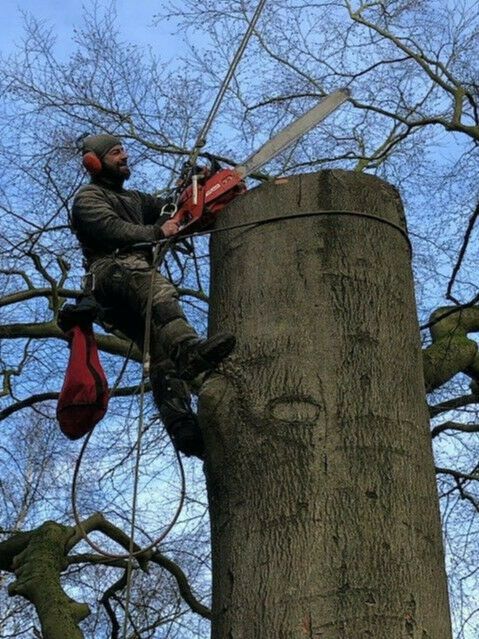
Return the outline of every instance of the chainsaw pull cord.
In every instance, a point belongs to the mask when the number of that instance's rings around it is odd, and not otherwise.
[[[248,27],[235,54],[209,113],[187,161],[190,166],[182,183],[188,184],[195,169],[195,165],[201,150],[206,143],[206,138],[209,131],[233,76],[258,20],[267,0],[260,0],[248,26]],[[177,196],[177,204],[181,193],[180,189]]]

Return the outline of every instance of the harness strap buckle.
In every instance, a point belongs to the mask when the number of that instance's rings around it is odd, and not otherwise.
[[[90,270],[82,277],[81,281],[81,285],[82,291],[86,294],[94,293],[96,280],[95,273]]]

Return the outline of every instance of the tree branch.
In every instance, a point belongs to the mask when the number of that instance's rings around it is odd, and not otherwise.
[[[35,405],[35,404],[51,400],[57,400],[59,396],[59,392],[50,392],[33,395],[23,400],[17,402],[0,411],[0,422],[16,412]],[[114,389],[111,395],[113,397],[125,397],[140,394],[141,391],[139,385]],[[151,390],[151,386],[148,382],[144,387],[145,392],[149,392]]]
[[[211,610],[199,602],[194,596],[186,576],[179,566],[157,550],[151,557],[151,561],[166,569],[176,580],[180,594],[192,611],[197,613],[206,619],[211,619],[212,615]]]
[[[443,432],[447,430],[452,430],[461,432],[472,433],[479,432],[479,424],[466,424],[452,421],[448,421],[435,427],[431,430],[431,437],[433,438],[437,436]]]
[[[479,397],[474,394],[470,394],[457,397],[435,405],[429,406],[429,413],[431,418],[435,417],[443,413],[460,408],[473,404],[479,403]]]
[[[20,324],[20,323],[0,325],[0,339],[16,339],[27,338],[44,339],[55,338],[64,341],[68,341],[66,336],[53,320],[49,322],[29,323]],[[112,336],[95,333],[95,338],[98,348],[102,351],[107,353],[124,357],[128,354],[130,346],[130,342],[124,339]],[[136,346],[132,351],[130,358],[136,361],[141,361],[141,356]]]
[[[23,302],[35,298],[40,297],[53,298],[53,293],[51,288],[30,288],[29,290],[19,291],[18,292],[3,296],[0,300],[0,307]],[[62,298],[77,299],[82,295],[82,292],[71,289],[59,288],[57,291],[57,295]]]
[[[66,595],[60,584],[60,573],[65,564],[65,547],[68,539],[74,531],[70,528],[51,522],[46,522],[30,533],[28,543],[24,549],[13,558],[13,566],[17,579],[9,587],[8,591],[10,595],[21,595],[33,604],[37,612],[41,624],[42,634],[45,639],[83,639],[83,634],[77,625],[90,614],[89,606],[78,603]]]

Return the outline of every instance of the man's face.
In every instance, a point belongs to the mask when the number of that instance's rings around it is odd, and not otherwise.
[[[122,145],[116,145],[109,150],[107,154],[103,156],[102,161],[105,173],[112,177],[121,178],[124,180],[129,178],[131,173],[128,164],[128,156],[126,151]]]

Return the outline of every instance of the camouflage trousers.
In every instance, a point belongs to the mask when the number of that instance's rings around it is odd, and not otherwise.
[[[179,398],[189,401],[189,393],[185,384],[176,378],[176,367],[170,357],[171,353],[178,344],[185,340],[197,337],[197,333],[188,323],[179,303],[176,288],[158,272],[154,272],[146,256],[140,253],[134,253],[122,256],[102,258],[94,262],[90,269],[94,280],[93,295],[103,309],[104,322],[111,325],[130,339],[143,351],[149,290],[153,283],[153,292],[151,312],[151,337],[150,344],[151,378],[155,399],[160,408],[165,399],[169,398],[172,392]]]

